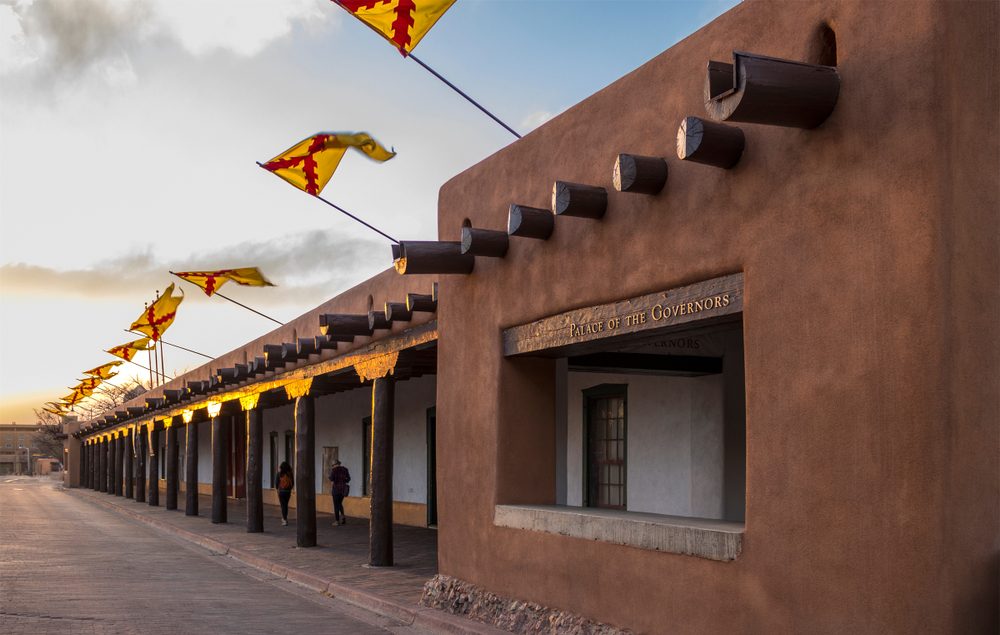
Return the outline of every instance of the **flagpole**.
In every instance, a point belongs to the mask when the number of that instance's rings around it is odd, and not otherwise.
[[[352,219],[388,239],[392,242],[398,245],[399,241],[382,231],[339,206],[322,197],[315,193],[313,197],[327,204]],[[267,169],[262,162],[257,161],[256,164],[263,169]]]
[[[204,357],[211,360],[216,358],[209,355],[175,344],[166,341],[161,338],[157,341],[163,344],[169,346],[194,354]],[[146,335],[140,332],[128,329],[122,329],[126,332],[145,336]]]
[[[518,139],[523,138],[518,133],[479,103],[444,77],[411,53],[405,56],[413,60],[430,73],[456,92],[481,111],[488,116]]]
[[[149,349],[147,349],[148,369],[150,373],[150,389],[154,388],[153,371],[152,369],[153,365],[152,354]],[[144,303],[144,313],[148,308],[148,303]]]
[[[237,301],[216,291],[212,295],[218,296],[239,306],[260,316],[270,320],[278,324],[283,326],[284,323],[259,311]],[[175,272],[170,271],[168,272],[190,283]]]

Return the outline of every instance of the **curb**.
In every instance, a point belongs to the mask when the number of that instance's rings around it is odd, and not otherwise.
[[[486,624],[462,617],[456,616],[428,607],[407,605],[356,589],[332,580],[322,578],[267,559],[238,548],[233,548],[222,542],[133,511],[121,506],[86,494],[78,497],[201,547],[217,555],[228,556],[246,565],[294,583],[320,594],[343,601],[373,613],[401,622],[406,625],[444,633],[479,635],[493,635],[506,632]]]

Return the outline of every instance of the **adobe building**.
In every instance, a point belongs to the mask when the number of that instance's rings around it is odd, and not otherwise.
[[[640,632],[997,632],[1000,543],[1000,270],[998,228],[1000,37],[997,3],[744,2],[653,60],[445,184],[439,193],[439,244],[403,243],[397,269],[440,274],[438,382],[439,559],[438,606],[456,589],[493,594],[559,608]]]
[[[998,139],[1000,15],[996,3],[780,3],[747,1],[628,75],[442,186],[439,202],[439,242],[405,242],[392,250],[395,266],[274,331],[126,404],[111,417],[83,423],[68,444],[70,482],[190,513],[194,490],[212,494],[212,522],[245,522],[225,515],[228,499],[246,498],[248,531],[262,531],[261,505],[274,503],[273,466],[286,459],[296,467],[297,545],[315,544],[315,511],[329,509],[324,474],[335,456],[355,475],[347,514],[369,518],[371,565],[393,564],[392,521],[438,528],[438,575],[425,586],[425,604],[485,618],[481,607],[575,615],[634,632],[997,632],[1000,589],[1000,143]]]

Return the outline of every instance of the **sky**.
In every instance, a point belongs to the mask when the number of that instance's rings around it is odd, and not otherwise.
[[[516,139],[329,0],[0,0],[0,422],[34,422],[33,408],[66,394],[84,370],[114,359],[102,351],[133,338],[124,331],[156,293],[175,281],[187,296],[166,339],[214,357],[270,331],[276,324],[171,277],[168,271],[258,266],[278,286],[269,288],[226,286],[223,293],[285,322],[392,265],[389,242],[255,166],[304,138],[321,131],[366,131],[399,154],[381,165],[348,152],[323,195],[399,239],[435,240],[438,190],[443,183]],[[639,66],[732,7],[737,0],[662,1],[510,0],[458,0],[413,52],[523,135]],[[207,360],[169,347],[165,351],[167,374],[177,375]],[[133,366],[118,379],[149,374]]]

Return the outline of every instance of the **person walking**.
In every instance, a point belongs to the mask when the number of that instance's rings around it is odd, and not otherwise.
[[[277,491],[281,510],[282,520],[281,522],[282,526],[287,526],[288,508],[291,495],[294,485],[294,479],[291,466],[287,461],[281,463],[277,474],[275,478],[275,487]]]
[[[349,483],[351,479],[348,469],[342,465],[340,461],[336,460],[333,465],[328,478],[332,483],[332,490],[333,504],[335,519],[333,524],[334,526],[346,524],[346,513],[344,512],[343,501],[345,497],[349,494]]]

